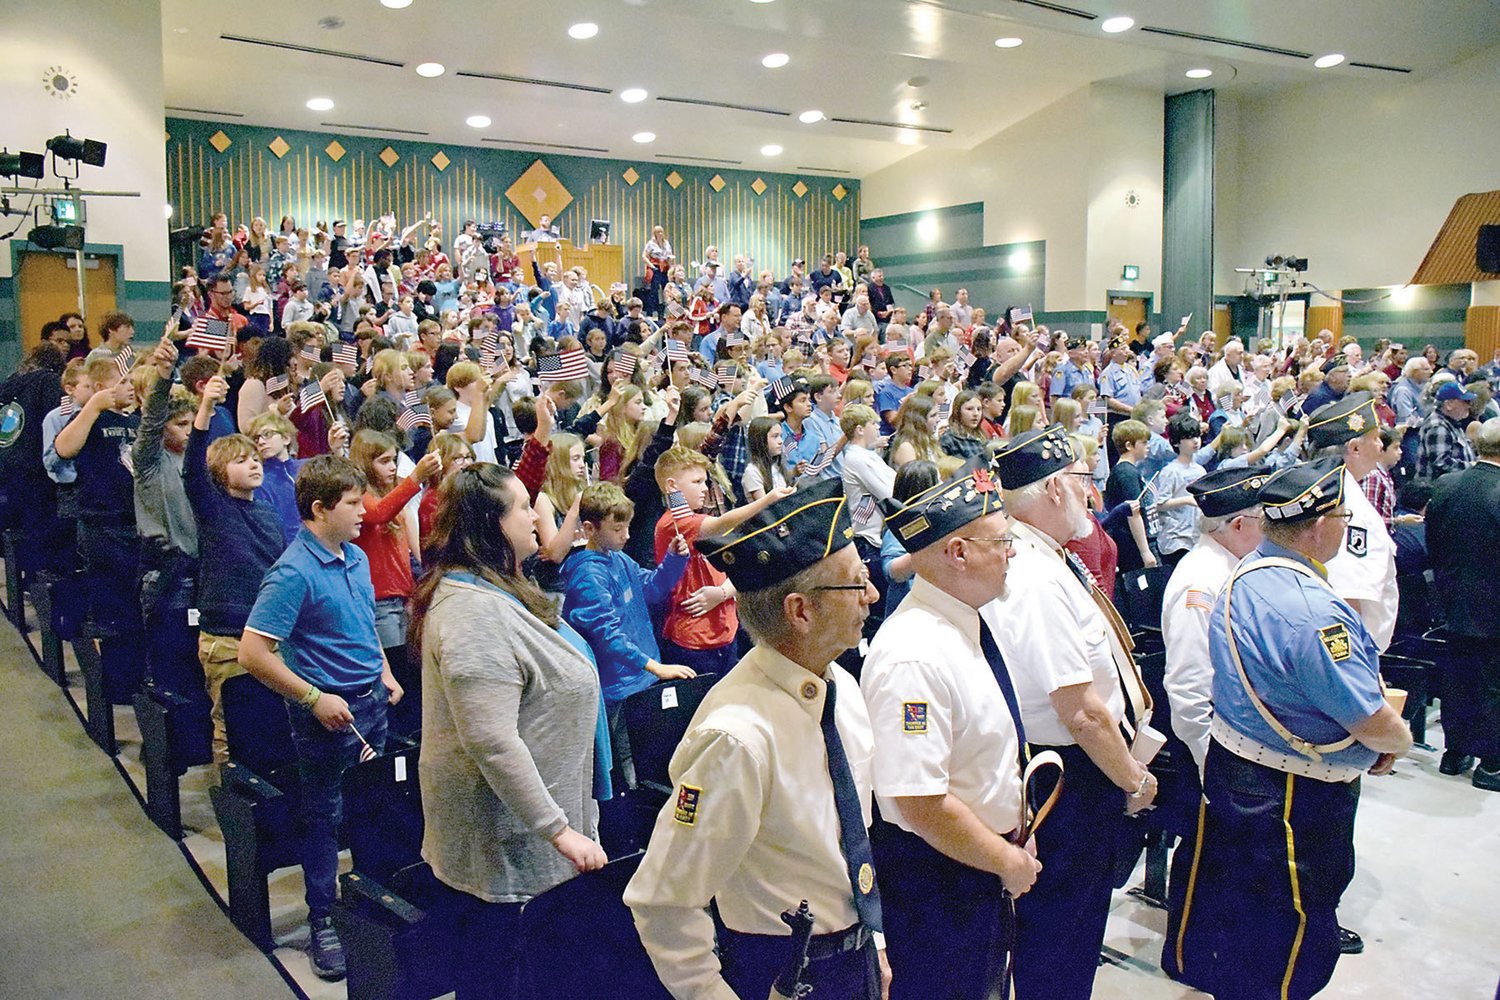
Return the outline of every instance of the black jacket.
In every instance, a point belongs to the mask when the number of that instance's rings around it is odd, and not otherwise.
[[[1438,480],[1426,512],[1426,538],[1435,580],[1433,591],[1438,617],[1446,620],[1448,631],[1466,637],[1500,638],[1500,575],[1495,572],[1495,555],[1500,549],[1500,465],[1482,460],[1466,470],[1447,474]]]

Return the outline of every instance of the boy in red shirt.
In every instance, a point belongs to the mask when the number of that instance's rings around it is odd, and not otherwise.
[[[669,507],[656,524],[654,539],[656,558],[660,564],[674,538],[680,533],[692,552],[687,566],[670,597],[660,645],[663,662],[684,664],[700,674],[710,673],[723,676],[738,660],[735,640],[738,628],[733,585],[692,546],[700,535],[723,535],[776,501],[796,492],[792,487],[771,490],[758,500],[714,517],[703,513],[710,460],[702,453],[676,445],[662,454],[655,464],[656,481],[663,494],[680,493],[691,513],[677,518]]]

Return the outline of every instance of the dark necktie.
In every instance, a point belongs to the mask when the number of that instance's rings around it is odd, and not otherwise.
[[[879,892],[875,884],[872,851],[852,773],[835,722],[836,683],[830,679],[827,684],[821,723],[840,827],[840,848],[845,858],[856,909],[862,923],[871,931],[881,931],[883,927]]]
[[[1030,757],[1029,750],[1018,702],[1012,681],[1002,655],[987,623],[981,617],[980,622],[980,643],[983,654],[999,685],[1013,721],[1018,743],[1018,762],[1023,774]]]

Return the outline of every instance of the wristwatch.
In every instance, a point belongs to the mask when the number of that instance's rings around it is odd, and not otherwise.
[[[1154,786],[1157,784],[1157,780],[1151,772],[1146,771],[1136,789],[1127,795],[1131,798],[1138,798],[1143,795],[1148,785]]]

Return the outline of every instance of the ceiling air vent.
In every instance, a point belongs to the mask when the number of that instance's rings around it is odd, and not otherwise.
[[[742,160],[675,154],[656,154],[655,158],[674,162],[681,161],[686,161],[721,164],[742,165]]]
[[[166,106],[164,110],[184,113],[201,114],[219,117],[241,118],[246,117],[244,113],[217,110],[185,107],[170,106]]]
[[[335,50],[278,41],[227,34],[220,34],[221,40],[343,59],[397,68],[404,68],[404,62]]]
[[[1143,26],[1139,30],[1145,33],[1223,45],[1243,49],[1307,60],[1312,57],[1311,53],[1251,42],[1231,39],[1166,28]]]
[[[1047,0],[1011,0],[1013,2],[1048,11],[1086,20],[1096,20],[1098,16],[1092,12],[1055,3],[1047,2]]]
[[[527,85],[606,95],[613,93],[612,89],[579,84],[495,73],[461,70],[456,72],[455,76],[515,83]]]
[[[663,102],[750,112],[779,117],[791,117],[791,112],[783,110],[702,99],[665,96],[659,96],[655,99]]]
[[[829,117],[829,121],[838,123],[864,125],[896,129],[928,132],[942,134],[952,134],[953,129],[944,127],[857,118],[839,117]]]
[[[597,153],[606,153],[610,151],[605,148],[568,144],[544,142],[535,142],[522,139],[499,139],[484,137],[481,142],[501,145],[524,146]]]
[[[1405,74],[1410,74],[1412,70],[1407,68],[1356,61],[1350,61],[1349,66],[1354,67],[1363,68],[1381,71]]]

